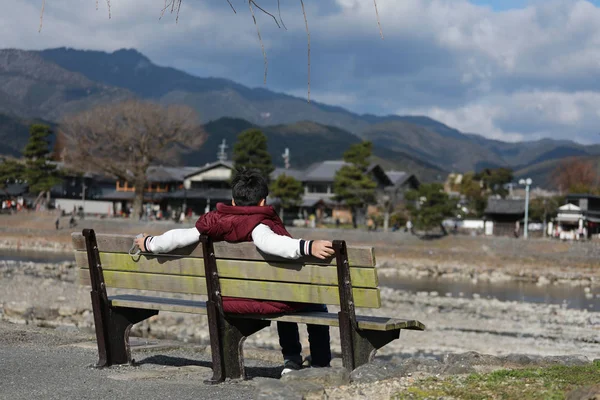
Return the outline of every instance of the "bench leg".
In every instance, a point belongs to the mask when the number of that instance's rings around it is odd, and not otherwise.
[[[100,368],[118,364],[132,364],[129,342],[129,336],[131,328],[134,324],[142,321],[154,315],[158,314],[158,310],[151,310],[121,307],[107,307],[107,317],[104,323],[105,334],[101,337],[97,337],[99,353],[99,361],[96,366]]]
[[[226,379],[246,379],[244,364],[243,351],[243,344],[246,338],[251,335],[270,325],[270,321],[253,319],[235,318],[220,318],[221,325],[219,329],[218,340],[214,340],[211,333],[211,349],[213,361],[213,376],[211,380],[205,381],[205,383],[214,384],[222,382]]]
[[[344,365],[350,372],[354,369],[373,360],[378,349],[379,349],[396,339],[398,339],[400,335],[400,329],[385,331],[359,330],[352,330],[352,350],[350,356],[352,365],[349,369],[345,362]],[[346,361],[346,357],[342,358]]]

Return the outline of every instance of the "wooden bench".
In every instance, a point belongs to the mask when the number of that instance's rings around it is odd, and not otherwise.
[[[97,234],[87,228],[82,234],[73,233],[72,240],[81,283],[92,286],[91,297],[99,355],[98,367],[130,363],[129,334],[132,325],[157,314],[160,310],[207,315],[212,353],[213,377],[211,382],[221,382],[227,378],[244,378],[243,343],[246,337],[270,325],[271,321],[284,321],[334,326],[340,329],[343,365],[350,371],[372,360],[377,350],[398,337],[401,329],[424,330],[424,325],[418,321],[383,317],[361,316],[355,314],[356,307],[379,308],[381,304],[373,247],[347,247],[345,241],[334,241],[335,257],[325,261],[310,257],[299,260],[287,260],[260,253],[252,243],[240,243],[212,242],[206,235],[200,235],[200,243],[162,255],[144,254],[132,258],[128,253],[134,238],[128,235]],[[303,312],[281,315],[253,315],[225,314],[222,310],[221,295],[225,296],[272,300],[339,305],[342,310],[338,313]],[[165,292],[183,294],[199,294],[208,296],[207,302],[127,294],[108,297],[106,288],[116,288]]]

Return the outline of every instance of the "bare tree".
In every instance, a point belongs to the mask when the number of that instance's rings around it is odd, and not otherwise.
[[[594,167],[594,163],[590,160],[579,158],[569,158],[560,162],[560,163],[552,173],[552,180],[561,192],[573,192],[587,193],[593,190],[597,180],[597,174]]]
[[[378,208],[383,212],[383,229],[385,233],[389,230],[389,226],[390,216],[396,211],[398,206],[404,198],[404,189],[399,186],[391,186],[385,188],[377,193],[376,199]]]
[[[172,106],[166,107],[153,103],[136,100],[130,100],[119,104],[102,105],[75,115],[64,117],[59,126],[59,133],[63,136],[65,148],[62,153],[67,167],[85,172],[97,172],[111,175],[132,184],[135,188],[134,215],[140,216],[142,208],[144,192],[147,185],[147,170],[150,165],[158,163],[173,164],[183,149],[200,147],[206,137],[198,122],[198,116],[192,108],[185,106]]]

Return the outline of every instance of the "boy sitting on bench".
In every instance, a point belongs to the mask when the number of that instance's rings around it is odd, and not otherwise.
[[[258,249],[266,253],[289,259],[294,259],[309,255],[322,259],[332,256],[334,252],[331,241],[293,239],[272,206],[267,206],[268,184],[266,179],[256,170],[243,169],[238,171],[232,181],[232,206],[221,203],[217,204],[217,209],[201,216],[196,223],[196,228],[170,230],[159,236],[149,236],[145,234],[135,242],[141,250],[154,253],[164,253],[198,242],[200,232],[209,236],[215,241],[242,242],[252,241]],[[327,312],[327,307],[323,305],[223,297],[223,310],[228,313],[249,314],[273,314],[300,311]],[[277,327],[284,360],[282,375],[302,368],[301,346],[297,323],[278,322]],[[329,326],[307,324],[310,345],[311,367],[328,367],[331,360]]]

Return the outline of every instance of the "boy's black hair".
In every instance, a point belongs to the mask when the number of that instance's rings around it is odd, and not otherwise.
[[[269,191],[267,179],[263,176],[259,170],[242,167],[236,171],[235,175],[231,182],[233,200],[237,206],[256,206],[264,199],[268,196]]]

